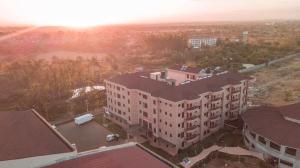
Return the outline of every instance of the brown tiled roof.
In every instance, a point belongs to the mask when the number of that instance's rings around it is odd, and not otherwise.
[[[36,112],[32,110],[27,111],[9,112],[0,112],[0,161],[18,159],[46,155],[62,153],[71,152],[73,151],[73,148],[68,144],[51,128],[43,121]]]
[[[180,69],[182,68],[182,65],[175,65],[168,68],[168,69],[180,71],[184,72],[193,73],[197,74],[198,73],[202,70],[202,68],[196,67],[186,67],[186,69],[184,70]]]
[[[262,106],[264,107],[259,107],[247,110],[243,115],[242,113],[242,117],[244,121],[248,126],[250,130],[268,139],[272,140],[272,141],[281,145],[287,146],[300,149],[300,124],[287,120],[285,120],[283,116],[279,110],[280,110],[280,108],[272,107],[268,107]]]
[[[46,167],[49,168],[170,168],[171,166],[149,153],[137,146],[133,146],[129,147],[116,149],[85,156],[70,160],[66,161],[53,165]]]
[[[146,73],[123,74],[109,80],[107,80],[124,86],[130,89],[136,89],[141,90],[147,92],[156,97],[164,98],[164,99],[177,102],[183,100],[192,100],[197,98],[199,94],[212,91],[218,91],[222,90],[222,87],[231,84],[239,84],[243,80],[249,79],[251,78],[244,77],[236,73],[230,73],[226,73],[221,75],[215,75],[211,77],[191,82],[186,84],[175,86],[168,85],[166,82],[157,81],[149,78],[148,74]]]
[[[294,104],[285,106],[279,108],[279,110],[283,116],[294,119],[299,120],[300,120],[300,103],[298,103]]]

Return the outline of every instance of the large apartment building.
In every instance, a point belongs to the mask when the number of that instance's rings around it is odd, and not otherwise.
[[[177,153],[178,149],[184,149],[215,132],[224,126],[224,121],[237,119],[238,115],[245,111],[247,106],[247,92],[248,84],[250,79],[235,73],[227,72],[217,73],[201,77],[200,69],[192,71],[187,67],[181,69],[175,68],[170,68],[163,72],[148,73],[142,72],[137,73],[120,75],[105,81],[107,92],[107,99],[106,116],[113,121],[126,128],[137,126],[144,129],[152,145],[159,147],[173,154]],[[186,76],[187,80],[181,76]]]

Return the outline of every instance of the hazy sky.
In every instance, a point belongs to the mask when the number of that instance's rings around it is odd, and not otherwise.
[[[0,0],[0,23],[4,24],[11,23],[33,24],[44,25],[84,26],[103,24],[134,22],[162,22],[207,21],[251,20],[272,19],[300,19],[300,0]]]

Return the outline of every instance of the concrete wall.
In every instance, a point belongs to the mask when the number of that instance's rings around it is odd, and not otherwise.
[[[250,68],[244,69],[239,70],[240,73],[245,73],[249,72],[256,71],[265,67],[276,63],[283,62],[283,61],[297,57],[299,57],[300,55],[299,53],[294,54],[290,55],[289,55],[282,58],[281,58],[274,60],[261,64],[256,65]]]

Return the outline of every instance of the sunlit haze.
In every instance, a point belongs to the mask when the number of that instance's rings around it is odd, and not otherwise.
[[[195,21],[250,20],[273,19],[300,19],[300,0],[212,0],[134,0],[48,0],[0,0],[0,23],[5,24],[23,24],[46,25],[73,26],[78,27],[82,27],[107,24],[139,22],[172,22]]]

